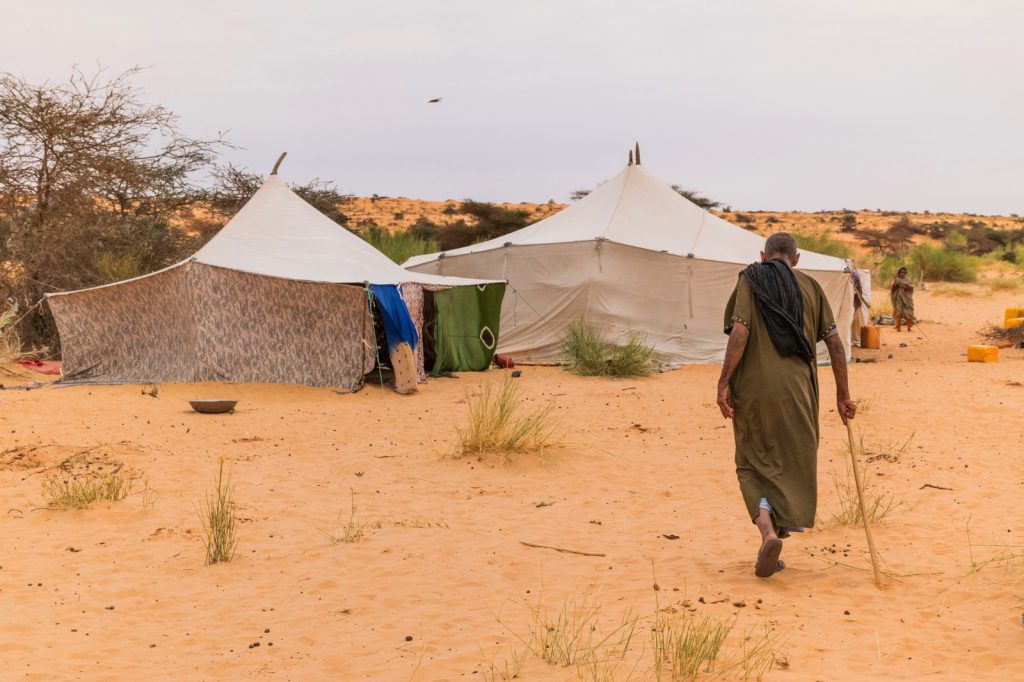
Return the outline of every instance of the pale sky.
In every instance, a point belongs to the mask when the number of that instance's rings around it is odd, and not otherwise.
[[[203,137],[224,130],[242,148],[225,159],[266,173],[281,150],[290,152],[281,174],[288,179],[333,178],[344,192],[436,199],[564,201],[575,188],[591,188],[619,171],[634,140],[640,141],[645,168],[666,182],[697,189],[738,209],[815,210],[847,207],[1024,214],[1024,2],[1017,0],[669,0],[664,1],[454,0],[229,1],[224,0],[7,2],[0,28],[0,68],[34,80],[64,80],[72,63],[116,72],[136,64],[149,67],[139,78],[147,99],[178,112],[185,133]]]

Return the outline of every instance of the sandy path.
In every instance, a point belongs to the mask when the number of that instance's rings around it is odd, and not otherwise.
[[[533,403],[555,400],[573,446],[552,461],[441,460],[465,411],[464,396],[499,372],[433,381],[417,397],[405,398],[371,387],[350,397],[310,388],[250,385],[162,386],[158,400],[142,395],[136,386],[0,391],[0,652],[5,679],[347,679],[420,680],[481,679],[491,657],[500,663],[531,621],[523,599],[557,603],[574,592],[600,606],[603,626],[616,621],[630,607],[642,618],[632,650],[614,677],[651,678],[648,630],[654,616],[653,563],[662,606],[736,618],[739,629],[768,626],[783,639],[780,651],[790,666],[769,679],[1009,679],[1024,675],[1023,570],[1008,575],[1002,562],[971,572],[971,559],[983,563],[1009,544],[1024,552],[1020,502],[1024,497],[1024,388],[1006,383],[1024,380],[1024,351],[1006,351],[997,365],[967,364],[962,354],[972,331],[1014,302],[1013,297],[955,299],[919,294],[919,313],[944,324],[924,323],[921,334],[887,334],[877,363],[852,366],[854,394],[873,403],[857,422],[872,453],[903,454],[872,463],[868,476],[906,507],[875,532],[889,570],[904,577],[878,592],[866,572],[833,566],[829,559],[867,569],[862,532],[855,528],[820,528],[786,542],[787,570],[767,582],[752,577],[756,531],[746,522],[732,467],[731,435],[712,401],[718,367],[696,366],[638,381],[583,380],[552,368],[526,368],[519,385]],[[140,496],[82,511],[39,510],[41,469],[90,446],[90,457],[118,460],[146,475],[160,496],[149,509]],[[237,561],[205,568],[196,507],[212,484],[220,456],[230,463],[243,520]],[[819,517],[829,517],[837,502],[830,475],[845,468],[845,431],[834,413],[831,371],[821,369],[823,400]],[[332,529],[349,507],[352,490],[363,522],[382,521],[359,543],[334,545],[318,529]],[[191,414],[185,398],[223,396],[241,399],[233,416]],[[523,670],[525,679],[577,679],[577,674],[533,659]],[[588,557],[524,547],[520,540],[607,555]]]

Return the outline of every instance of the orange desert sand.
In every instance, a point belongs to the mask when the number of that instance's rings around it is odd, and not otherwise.
[[[1024,418],[1024,350],[1003,350],[998,364],[967,364],[964,354],[974,332],[1020,298],[1005,292],[965,297],[918,292],[917,311],[927,322],[909,334],[884,329],[882,350],[857,352],[878,362],[851,365],[853,393],[867,405],[855,422],[868,450],[867,476],[876,491],[890,491],[902,508],[874,531],[889,576],[882,591],[873,586],[862,528],[825,526],[838,502],[831,475],[843,475],[848,460],[845,429],[835,414],[832,371],[821,367],[820,527],[785,542],[786,570],[766,581],[752,575],[757,533],[745,515],[732,467],[732,432],[713,402],[718,366],[693,366],[639,380],[582,379],[555,368],[524,367],[518,385],[531,406],[554,400],[570,446],[545,457],[444,459],[466,411],[465,396],[502,377],[500,370],[431,381],[413,398],[371,385],[353,396],[308,387],[253,385],[163,385],[154,400],[136,386],[58,387],[0,392],[0,657],[3,679],[82,679],[483,680],[530,633],[530,604],[556,609],[568,598],[599,606],[599,630],[609,628],[631,610],[640,619],[629,651],[607,679],[653,679],[650,631],[655,611],[654,574],[663,617],[704,614],[737,621],[726,649],[735,650],[742,632],[767,628],[778,637],[777,664],[768,680],[950,679],[1024,679],[1024,582],[1020,562],[990,561],[1008,546],[1024,553]],[[80,511],[44,510],[40,484],[59,462],[74,454],[76,467],[124,464],[159,493],[151,506],[140,494]],[[198,508],[212,486],[221,456],[234,479],[241,521],[237,559],[231,563],[205,567]],[[370,524],[361,542],[334,545],[325,534],[347,519],[352,492],[362,521]],[[234,415],[194,415],[185,400],[224,396],[240,400]],[[529,658],[521,679],[577,680],[581,673]],[[8,388],[41,378],[7,370],[0,379]],[[521,541],[607,555],[592,557],[524,546]]]

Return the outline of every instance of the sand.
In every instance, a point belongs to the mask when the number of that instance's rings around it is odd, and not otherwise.
[[[694,366],[640,380],[586,380],[553,368],[525,368],[518,384],[531,405],[555,400],[570,446],[545,458],[445,460],[469,394],[502,377],[500,370],[432,381],[412,398],[371,386],[352,396],[306,387],[251,385],[162,385],[157,399],[142,394],[139,386],[47,387],[29,391],[0,391],[0,654],[6,679],[320,679],[431,680],[484,679],[492,659],[499,666],[532,623],[528,604],[558,605],[568,597],[597,606],[602,630],[632,609],[639,621],[632,647],[611,678],[652,679],[649,631],[655,616],[654,572],[662,610],[736,619],[736,631],[768,627],[778,639],[778,667],[768,680],[1009,679],[1024,675],[1024,569],[991,559],[1009,545],[1024,553],[1020,505],[1024,495],[1024,386],[1024,351],[1004,351],[998,364],[967,364],[964,352],[973,332],[1020,298],[1011,294],[964,298],[918,293],[917,309],[927,321],[911,334],[886,331],[875,363],[851,366],[854,395],[869,404],[856,423],[873,458],[867,473],[877,490],[891,492],[902,508],[874,531],[890,577],[882,591],[873,586],[861,529],[820,527],[785,542],[786,570],[767,581],[753,577],[756,532],[746,519],[732,469],[732,434],[714,404],[715,366]],[[145,476],[158,495],[140,494],[80,511],[44,510],[39,484],[61,460],[76,454],[77,466],[123,466]],[[223,456],[235,483],[241,521],[237,559],[206,568],[198,511]],[[819,516],[827,520],[838,504],[830,475],[845,471],[845,429],[834,413],[832,373],[823,367]],[[360,542],[335,544],[326,536],[347,519],[353,493],[362,522],[370,524]],[[223,417],[193,414],[186,398],[237,397],[239,410]],[[578,679],[578,672],[531,658],[521,671],[524,679]],[[520,541],[606,555],[593,557],[528,547]],[[9,387],[47,378],[7,373],[0,380]]]

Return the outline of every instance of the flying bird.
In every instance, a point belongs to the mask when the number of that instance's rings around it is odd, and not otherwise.
[[[444,99],[440,97],[428,100],[428,103],[431,104],[439,103]]]

